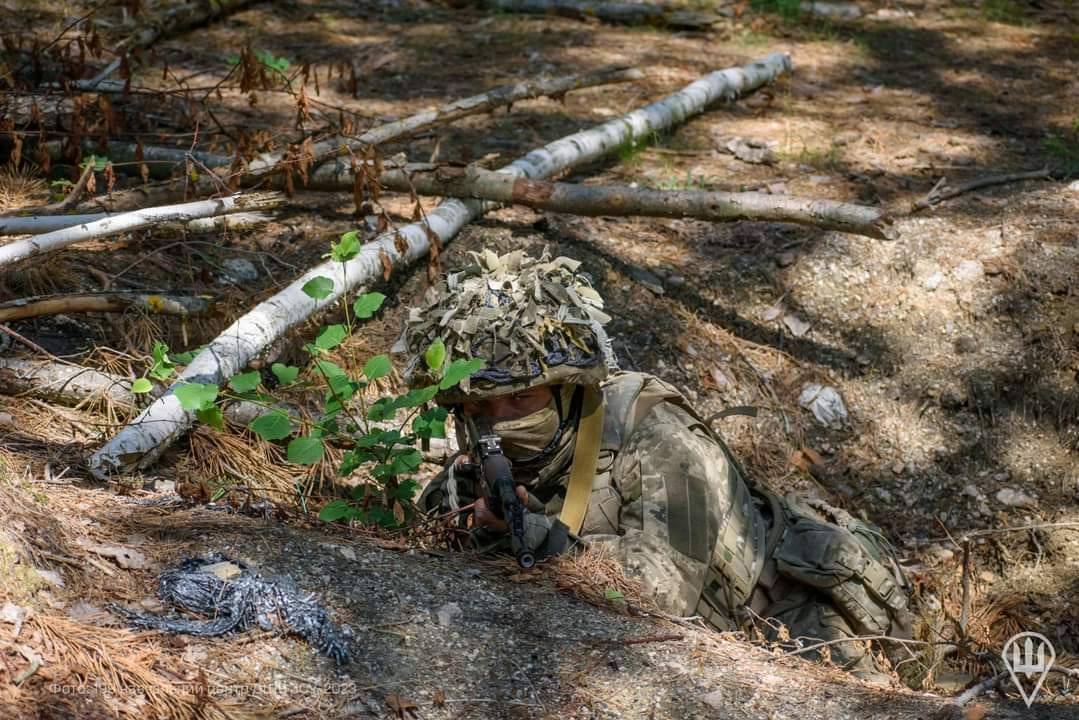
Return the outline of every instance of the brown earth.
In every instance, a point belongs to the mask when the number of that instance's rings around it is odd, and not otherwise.
[[[680,387],[706,414],[734,405],[759,406],[758,417],[724,419],[722,428],[751,471],[780,490],[816,494],[879,523],[897,541],[915,582],[926,640],[955,639],[962,606],[963,554],[969,547],[969,620],[962,652],[902,672],[945,696],[991,674],[993,659],[1013,632],[1035,629],[1051,638],[1061,664],[1079,667],[1079,475],[1074,458],[1079,445],[1079,191],[1069,181],[1030,181],[980,189],[912,215],[908,209],[943,177],[951,184],[1048,165],[1062,175],[1079,173],[1079,27],[1075,6],[1062,0],[864,3],[859,21],[786,20],[762,7],[722,6],[730,15],[708,32],[683,32],[391,2],[309,2],[260,4],[201,30],[157,43],[133,85],[175,89],[177,76],[209,95],[209,111],[177,94],[113,98],[123,120],[110,137],[230,153],[240,136],[266,150],[300,137],[294,94],[218,85],[245,43],[313,70],[305,131],[349,122],[354,130],[538,73],[565,74],[625,63],[646,71],[644,82],[584,90],[463,121],[386,150],[422,160],[506,162],[544,143],[638,107],[708,72],[781,50],[792,53],[795,75],[735,104],[716,107],[649,145],[631,149],[570,179],[668,188],[753,189],[882,205],[896,215],[900,240],[890,243],[787,225],[545,215],[521,208],[500,209],[469,227],[445,251],[448,266],[478,247],[550,249],[582,260],[614,316],[610,330],[624,367],[656,373]],[[151,472],[107,489],[92,483],[82,464],[123,418],[91,407],[72,409],[25,398],[2,399],[0,454],[10,478],[0,502],[16,534],[0,541],[1,598],[33,609],[43,620],[19,640],[43,655],[46,665],[17,688],[11,682],[30,662],[12,643],[0,644],[0,699],[19,717],[131,716],[163,707],[146,685],[126,694],[58,691],[74,682],[63,669],[80,665],[48,638],[47,618],[153,596],[155,571],[192,553],[223,550],[273,573],[287,573],[356,630],[355,663],[340,673],[301,643],[260,633],[213,641],[125,635],[102,613],[76,613],[76,621],[129,650],[163,683],[200,683],[225,712],[311,717],[372,715],[434,717],[927,717],[946,711],[943,699],[922,693],[871,689],[827,668],[695,629],[599,611],[552,588],[553,570],[532,581],[468,559],[386,547],[386,536],[355,538],[284,511],[285,524],[194,508],[137,505],[115,492],[165,479],[214,489],[261,480],[327,494],[325,467],[310,475],[262,449],[236,471],[219,440],[204,429],[177,445]],[[282,219],[264,230],[188,240],[153,232],[79,245],[0,279],[0,298],[112,287],[209,293],[223,314],[182,324],[141,316],[65,316],[11,326],[55,354],[103,369],[141,376],[154,338],[177,350],[197,346],[312,263],[356,221],[350,196],[299,192]],[[388,307],[347,344],[360,357],[389,348],[407,306],[427,285],[423,271],[387,282]],[[48,41],[91,5],[14,2],[11,32]],[[824,428],[797,403],[807,382],[836,387],[850,412],[842,427]],[[1079,717],[1066,675],[1054,675],[1031,717]],[[78,538],[138,548],[150,561],[146,568],[121,568],[77,545]],[[720,150],[732,136],[774,142],[774,164],[749,165]],[[41,184],[20,190],[1,177],[0,200],[8,210],[45,200]],[[224,280],[224,260],[252,259],[260,279],[241,283]],[[993,717],[1027,717],[1014,692],[983,707]],[[118,7],[97,15],[105,38],[125,36]],[[47,587],[26,565],[59,571],[66,587]],[[465,619],[443,629],[436,612],[454,601]],[[190,702],[170,714],[214,715],[215,705]],[[383,201],[404,222],[412,211],[406,197]],[[625,641],[673,634],[684,639],[631,644]],[[87,127],[101,121],[98,106],[84,108]]]

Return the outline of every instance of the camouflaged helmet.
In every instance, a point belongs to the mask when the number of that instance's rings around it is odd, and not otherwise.
[[[435,399],[442,404],[455,404],[469,396],[494,396],[544,384],[572,384],[597,386],[605,379],[614,361],[603,326],[611,318],[602,311],[603,301],[586,276],[578,272],[579,262],[562,256],[551,260],[546,252],[538,259],[517,251],[500,256],[488,250],[470,253],[474,261],[462,270],[452,272],[426,292],[421,305],[410,310],[403,334],[393,350],[409,354],[404,377],[413,388],[437,383],[424,361],[424,350],[441,337],[450,359],[482,358],[487,365],[450,390],[441,392]]]

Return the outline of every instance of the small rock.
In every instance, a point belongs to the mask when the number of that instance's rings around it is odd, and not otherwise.
[[[841,396],[835,388],[814,383],[810,383],[804,386],[799,398],[799,406],[811,411],[815,418],[823,425],[839,429],[844,425],[848,417],[848,413]]]
[[[982,278],[984,274],[984,269],[980,261],[974,260],[964,260],[954,269],[953,274],[958,281],[968,283],[976,281]]]
[[[802,337],[810,330],[811,324],[792,314],[788,314],[783,319],[784,324],[795,337]]]
[[[355,551],[352,548],[343,546],[339,548],[340,554],[346,559],[354,562],[357,558]]]
[[[797,259],[797,255],[791,251],[785,251],[776,255],[776,261],[779,267],[787,267],[794,264]]]
[[[809,180],[812,184],[819,185],[824,185],[832,183],[835,179],[831,176],[827,175],[810,175]]]
[[[175,493],[175,482],[170,480],[156,479],[154,485],[154,490],[161,493],[170,494]]]
[[[12,414],[5,412],[0,412],[0,426],[10,426],[14,424],[14,420]]]
[[[462,609],[456,602],[451,602],[443,605],[437,610],[437,617],[439,625],[443,627],[449,627],[464,614]]]
[[[34,568],[35,571],[40,578],[51,586],[57,588],[65,588],[65,583],[61,575],[56,571]]]
[[[686,279],[682,274],[673,273],[667,276],[667,283],[674,287],[680,287],[686,284]]]
[[[234,283],[251,282],[259,279],[259,272],[253,263],[249,260],[245,258],[230,258],[222,261],[222,268],[224,272],[223,279]]]
[[[785,182],[777,182],[766,185],[766,188],[769,193],[774,195],[787,194],[788,190],[787,186]]]
[[[711,377],[718,389],[723,389],[730,386],[731,382],[720,368],[713,366],[711,370]]]
[[[744,162],[755,164],[773,164],[777,159],[775,149],[779,144],[775,142],[749,138],[734,137],[728,140],[721,148]]]
[[[925,289],[929,291],[934,291],[940,286],[944,279],[943,273],[937,271],[925,279],[922,284]]]
[[[211,574],[224,581],[229,581],[242,575],[242,569],[234,563],[226,561],[200,566],[199,571],[207,574]]]
[[[833,19],[856,19],[862,16],[863,12],[860,6],[852,2],[826,2],[818,0],[805,1],[800,4],[801,11],[807,13]]]
[[[969,336],[960,336],[955,342],[955,348],[958,353],[963,354],[967,354],[975,352],[977,349],[977,341],[973,338]]]
[[[935,564],[941,564],[949,561],[953,559],[955,555],[954,551],[940,545],[933,545],[926,549],[926,555],[929,561]]]
[[[120,567],[126,569],[142,569],[148,567],[149,564],[144,555],[140,552],[136,550],[117,545],[93,544],[89,544],[86,549],[99,555],[113,558]]]
[[[1075,180],[1068,185],[1068,189],[1075,192],[1079,192],[1079,180]]]
[[[96,619],[107,617],[102,609],[85,601],[81,600],[73,604],[68,610],[67,614],[69,618],[81,622],[90,622]]]
[[[998,502],[1011,507],[1032,507],[1036,505],[1036,499],[1022,491],[1009,488],[1005,488],[998,491],[995,496]]]
[[[11,638],[14,639],[18,637],[21,632],[23,624],[29,613],[29,609],[10,602],[5,602],[2,608],[0,608],[0,620],[8,623],[14,625]]]
[[[979,580],[988,584],[991,584],[997,581],[998,578],[996,574],[988,570],[984,570],[979,573],[978,578]]]
[[[630,277],[643,285],[650,291],[657,295],[663,295],[665,291],[662,282],[659,277],[647,270],[636,266],[630,266],[628,273]]]

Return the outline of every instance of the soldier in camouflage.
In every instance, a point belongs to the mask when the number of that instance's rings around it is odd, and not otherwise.
[[[877,528],[825,503],[776,494],[748,478],[722,440],[673,387],[650,374],[617,371],[603,325],[609,320],[600,297],[571,258],[531,258],[518,251],[501,257],[489,251],[473,255],[474,262],[430,288],[421,306],[411,310],[397,350],[409,353],[407,378],[417,388],[435,382],[439,372],[424,363],[424,349],[441,339],[449,357],[483,358],[486,365],[459,386],[435,398],[453,411],[461,448],[476,448],[478,422],[501,438],[501,450],[510,460],[518,494],[526,508],[526,543],[540,558],[567,550],[575,541],[608,547],[662,610],[678,616],[699,615],[721,630],[737,629],[763,618],[770,632],[813,641],[834,641],[856,636],[909,637],[908,586],[890,545]],[[496,543],[507,527],[462,464],[468,455],[455,458],[425,489],[420,504],[443,513],[475,502],[471,531],[478,543]],[[879,680],[867,642],[851,641],[829,644],[831,659],[860,676]]]

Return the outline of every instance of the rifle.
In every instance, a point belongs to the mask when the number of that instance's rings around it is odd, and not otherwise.
[[[533,567],[536,561],[534,550],[528,546],[525,533],[525,506],[516,492],[510,461],[502,452],[500,436],[495,434],[488,423],[482,421],[473,437],[477,437],[474,457],[478,457],[478,473],[485,486],[489,504],[493,511],[508,524],[510,535],[511,549],[520,567],[526,569]]]

